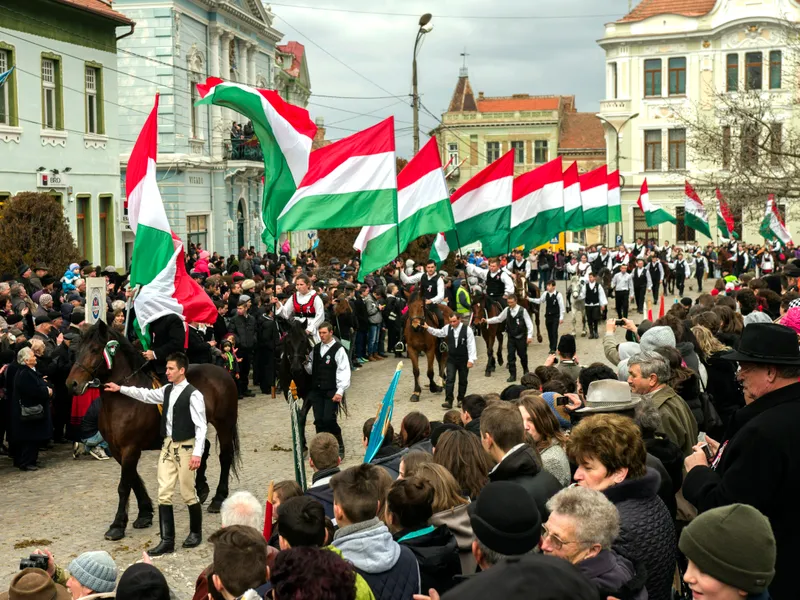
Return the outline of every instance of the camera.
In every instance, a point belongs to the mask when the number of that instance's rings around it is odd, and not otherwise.
[[[20,562],[20,570],[23,570],[27,568],[35,568],[47,571],[48,565],[48,556],[39,554],[32,554],[27,558],[22,558]]]
[[[618,326],[623,326],[625,325],[625,321],[622,319],[619,319],[615,320],[615,325]]]

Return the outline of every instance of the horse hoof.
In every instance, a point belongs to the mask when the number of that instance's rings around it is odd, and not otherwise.
[[[133,529],[142,529],[151,527],[153,523],[153,514],[141,516],[136,519],[133,524]]]
[[[504,362],[503,358],[499,356],[497,361],[500,366],[503,366]]]
[[[485,376],[490,378],[492,373],[491,370],[487,369],[485,372]]]
[[[197,490],[198,499],[200,504],[204,504],[207,499],[210,492],[209,486],[205,483],[201,488]]]
[[[412,394],[410,398],[410,402],[419,402],[419,395],[417,394]]]
[[[442,391],[440,387],[435,384],[431,384],[429,388],[432,393],[439,393]]]
[[[113,541],[117,541],[125,537],[125,529],[121,527],[115,526],[111,526],[104,536],[106,540]]]
[[[220,513],[223,500],[218,499],[214,498],[209,505],[207,511],[214,514]]]
[[[581,334],[581,337],[585,337],[587,336],[587,332],[585,331],[584,330]]]

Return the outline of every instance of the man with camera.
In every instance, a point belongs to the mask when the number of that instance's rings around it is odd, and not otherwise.
[[[28,580],[40,570],[44,572],[36,589],[54,584],[55,589],[46,596],[55,600],[78,600],[91,597],[93,599],[114,598],[118,569],[112,557],[106,551],[90,551],[82,554],[70,562],[68,570],[58,566],[51,551],[46,548],[42,550],[37,548],[28,558],[20,560],[20,570]],[[31,595],[33,580],[22,582],[16,577],[12,582],[8,595],[0,593],[0,598],[33,598],[38,596]],[[19,591],[11,592],[15,585],[19,587]],[[51,581],[46,581],[44,577],[45,572]]]

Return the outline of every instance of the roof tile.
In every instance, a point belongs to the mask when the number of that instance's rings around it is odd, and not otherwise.
[[[479,98],[477,102],[477,108],[479,112],[486,113],[514,111],[525,111],[554,110],[558,109],[561,100],[561,96],[542,96],[532,97],[521,94],[520,95],[509,97],[495,97]]]
[[[564,114],[559,142],[559,149],[605,149],[606,145],[604,131],[601,122],[594,113],[573,112]]]
[[[60,3],[66,5],[117,21],[127,25],[132,25],[133,21],[123,14],[113,10],[110,0],[55,0]]]
[[[640,21],[658,15],[672,14],[693,17],[703,16],[709,13],[713,8],[717,0],[642,0],[631,12],[617,22],[629,22]]]
[[[295,41],[290,41],[284,45],[277,45],[276,48],[281,52],[292,55],[292,62],[289,68],[284,69],[288,74],[295,78],[299,77],[301,65],[304,53],[304,46],[302,43]]]

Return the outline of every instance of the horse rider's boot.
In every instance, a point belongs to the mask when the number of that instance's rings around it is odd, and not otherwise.
[[[517,377],[516,378],[516,373],[512,371],[510,374],[510,375],[507,380],[508,383],[511,383],[516,381]]]
[[[345,446],[342,434],[341,433],[341,432],[335,435],[338,443],[339,452],[339,456],[341,460],[344,460],[345,454]]]
[[[442,408],[448,409],[452,409],[453,405],[453,399],[452,397],[450,398],[446,398],[445,402],[441,404]]]
[[[148,554],[152,557],[175,552],[174,542],[175,534],[173,505],[159,505],[159,523],[161,542],[154,548],[148,550]]]
[[[182,544],[183,548],[193,548],[199,546],[202,541],[202,506],[199,502],[194,504],[189,506],[188,505],[190,521],[190,532],[187,538]]]

